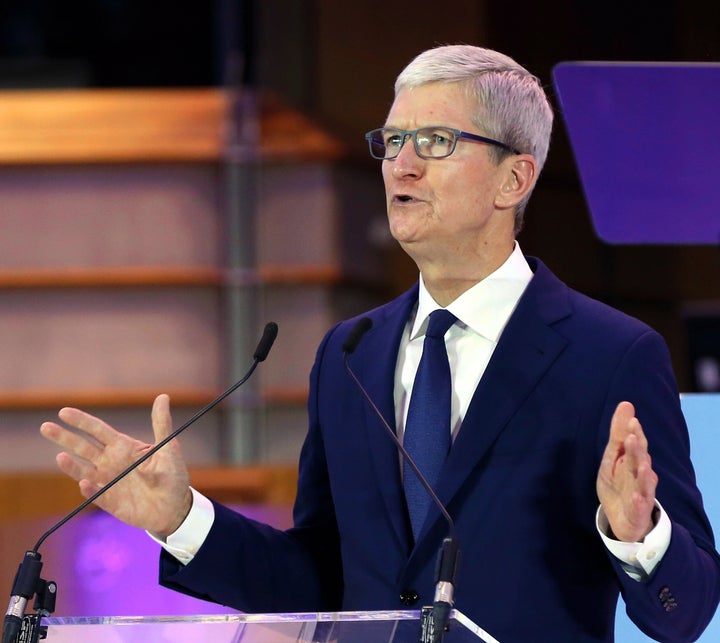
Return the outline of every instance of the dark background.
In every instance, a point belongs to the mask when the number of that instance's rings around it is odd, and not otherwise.
[[[647,321],[667,337],[682,390],[702,389],[695,376],[694,361],[703,357],[720,360],[720,249],[715,246],[609,246],[595,237],[551,82],[553,65],[566,60],[720,61],[720,25],[716,4],[709,1],[617,1],[559,0],[555,2],[511,2],[496,0],[418,0],[413,3],[371,0],[350,3],[333,0],[225,0],[186,2],[123,0],[0,0],[0,88],[71,87],[216,86],[243,82],[278,94],[286,103],[308,114],[347,145],[348,153],[342,164],[347,172],[376,177],[380,205],[381,187],[377,165],[368,160],[361,134],[382,123],[391,101],[394,76],[420,50],[438,44],[466,42],[504,51],[539,76],[556,105],[557,119],[548,163],[526,213],[526,227],[519,239],[525,253],[539,255],[567,283]],[[386,249],[383,283],[389,297],[416,279],[415,268],[398,249]],[[708,140],[708,162],[717,162],[713,151],[719,142]]]

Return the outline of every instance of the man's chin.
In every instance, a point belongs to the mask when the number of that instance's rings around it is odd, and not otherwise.
[[[400,244],[409,244],[421,242],[426,234],[418,224],[418,220],[401,213],[400,215],[390,216],[389,223],[389,228],[391,236]]]

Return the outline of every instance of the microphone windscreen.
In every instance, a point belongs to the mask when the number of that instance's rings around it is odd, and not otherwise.
[[[278,325],[274,322],[268,322],[266,325],[262,336],[253,355],[253,357],[256,361],[261,362],[265,360],[276,338],[278,331]]]

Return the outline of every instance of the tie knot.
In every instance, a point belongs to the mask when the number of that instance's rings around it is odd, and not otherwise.
[[[428,327],[425,335],[436,338],[443,338],[448,329],[454,324],[457,319],[452,313],[444,309],[439,309],[434,311],[430,314]]]

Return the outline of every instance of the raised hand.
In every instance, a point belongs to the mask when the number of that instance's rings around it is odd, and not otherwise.
[[[655,494],[658,478],[652,467],[651,457],[648,452],[648,443],[632,404],[628,402],[621,402],[616,409],[611,422],[610,435],[600,466],[597,481],[597,492],[613,533],[618,540],[629,542],[641,542],[653,527],[652,515],[655,504]]]
[[[192,495],[189,488],[189,476],[177,439],[166,445],[108,492],[97,499],[97,505],[120,520],[163,537],[168,535],[177,529],[189,512],[192,502]],[[81,493],[88,498],[148,451],[153,445],[142,442],[116,430],[100,419],[75,408],[63,408],[59,413],[59,419],[74,431],[54,422],[44,422],[40,429],[41,434],[64,449],[56,458],[59,468],[78,482]],[[156,444],[172,432],[172,424],[168,396],[163,394],[154,400],[151,417]]]

